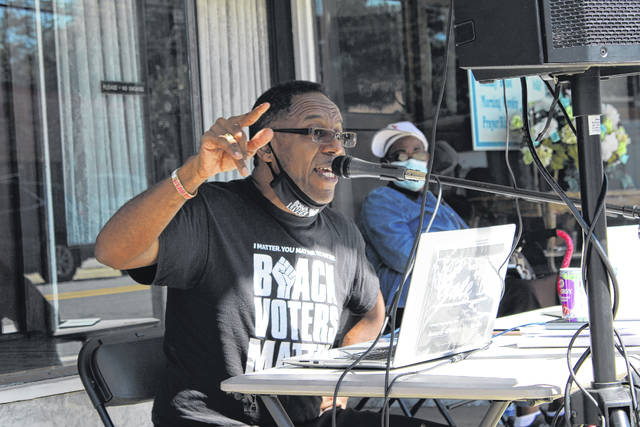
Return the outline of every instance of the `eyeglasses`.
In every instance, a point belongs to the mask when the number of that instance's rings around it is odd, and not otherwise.
[[[426,161],[428,157],[428,153],[425,151],[420,151],[409,153],[400,150],[393,153],[387,155],[385,158],[388,162],[401,161],[405,161],[411,158],[418,160]]]
[[[356,132],[342,131],[336,131],[328,129],[311,127],[309,128],[287,128],[271,129],[275,132],[307,135],[311,135],[313,142],[321,144],[331,144],[336,139],[346,148],[351,148],[355,147],[357,140],[357,136]]]

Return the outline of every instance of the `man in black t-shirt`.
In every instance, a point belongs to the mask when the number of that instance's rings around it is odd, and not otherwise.
[[[105,225],[96,241],[96,258],[117,269],[128,269],[135,280],[168,287],[164,349],[169,363],[154,402],[153,421],[156,426],[199,425],[272,425],[274,421],[253,395],[238,400],[220,390],[219,383],[229,377],[278,365],[283,358],[330,347],[334,340],[345,308],[363,318],[345,334],[343,345],[375,338],[384,320],[384,306],[375,274],[364,256],[364,241],[353,223],[326,206],[333,198],[337,178],[331,171],[331,161],[356,140],[353,133],[343,132],[341,112],[316,83],[296,81],[278,85],[261,95],[251,112],[226,119],[220,117],[202,137],[200,150],[171,176],[128,202]],[[295,425],[330,426],[332,398],[291,396],[280,398]],[[380,422],[376,413],[339,410],[338,425],[372,425]],[[227,183],[206,183],[207,178],[236,168],[244,177],[250,174],[246,162],[253,157],[255,168],[248,178]],[[394,417],[391,425],[423,425],[423,421]],[[251,125],[251,140],[241,129]],[[335,405],[345,407],[346,399],[340,399]]]

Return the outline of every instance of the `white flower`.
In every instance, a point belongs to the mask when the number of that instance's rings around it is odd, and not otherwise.
[[[552,161],[553,154],[553,150],[551,148],[541,144],[536,149],[537,152],[540,160],[542,164],[546,167],[550,166],[550,165]]]
[[[613,105],[609,104],[603,104],[602,107],[602,114],[607,117],[611,120],[613,129],[617,129],[620,121],[620,115],[618,111]]]
[[[618,147],[618,141],[615,133],[613,133],[608,135],[602,140],[601,145],[601,149],[602,161],[607,161],[616,151]]]

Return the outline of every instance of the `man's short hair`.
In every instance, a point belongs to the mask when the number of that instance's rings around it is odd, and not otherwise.
[[[256,133],[284,115],[289,112],[293,96],[309,93],[321,93],[327,96],[324,89],[321,84],[313,82],[300,80],[295,80],[277,84],[266,91],[257,99],[253,107],[254,108],[265,102],[270,102],[270,109],[262,115],[258,121],[249,128],[250,137],[253,137]]]

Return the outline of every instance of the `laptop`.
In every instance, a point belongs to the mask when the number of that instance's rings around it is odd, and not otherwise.
[[[615,226],[607,227],[607,242],[608,256],[616,275],[619,287],[620,294],[618,298],[619,305],[616,320],[640,320],[640,313],[638,310],[638,301],[640,301],[640,265],[638,262],[638,255],[640,252],[640,238],[638,224],[633,225]]]
[[[504,225],[481,228],[423,233],[419,244],[402,322],[392,354],[391,367],[397,368],[470,351],[485,347],[491,339],[493,327],[502,293],[509,255],[514,237],[515,224]],[[340,368],[348,367],[364,351],[370,347],[371,341],[311,354],[300,355],[285,359],[284,363],[300,366]],[[357,367],[376,368],[386,368],[390,338],[381,338],[371,353],[359,363]]]
[[[616,328],[623,327],[625,321],[635,321],[640,320],[640,314],[637,308],[637,303],[640,299],[640,265],[637,261],[637,255],[640,251],[640,237],[638,224],[633,225],[613,226],[607,227],[607,247],[608,257],[615,273],[619,288],[617,321]],[[571,322],[564,319],[557,319],[546,323],[546,329],[577,329],[587,322]],[[628,326],[636,322],[626,322]]]

